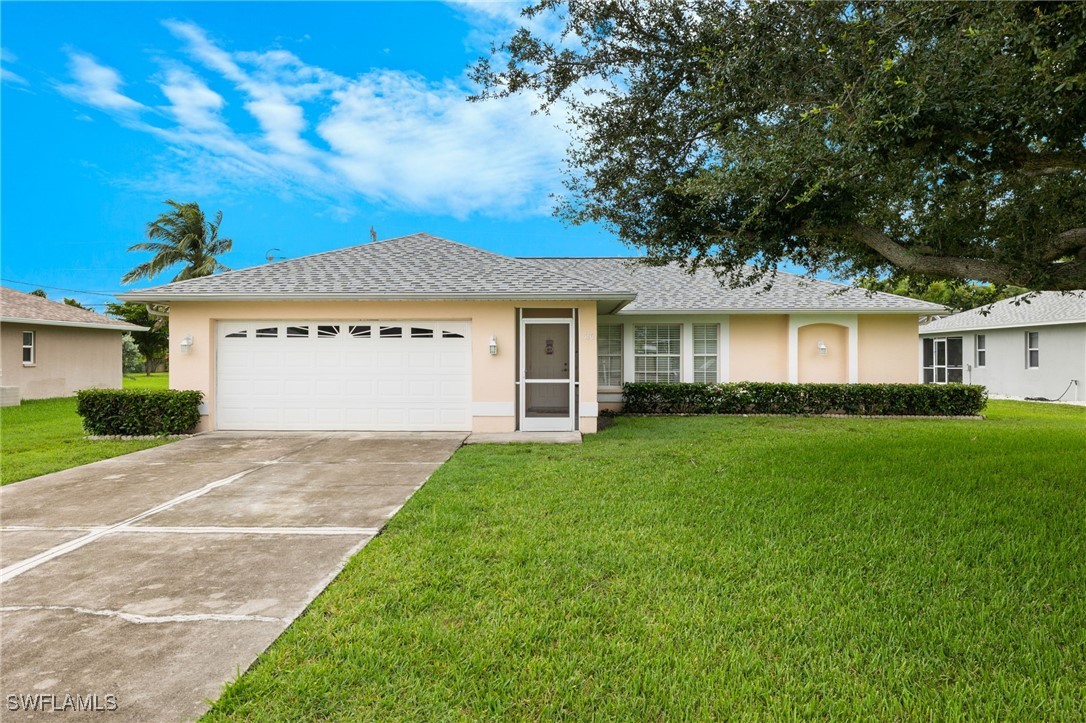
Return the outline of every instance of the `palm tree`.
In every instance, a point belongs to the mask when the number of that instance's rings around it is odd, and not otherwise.
[[[150,279],[176,264],[183,262],[184,266],[172,281],[178,281],[205,276],[230,269],[215,258],[229,252],[232,247],[232,239],[218,237],[218,233],[222,220],[222,212],[218,211],[213,221],[208,221],[197,203],[178,203],[172,199],[164,202],[173,209],[161,215],[147,226],[148,242],[138,243],[130,247],[128,251],[146,251],[155,254],[150,261],[140,264],[122,277],[122,283],[130,283],[142,278]]]

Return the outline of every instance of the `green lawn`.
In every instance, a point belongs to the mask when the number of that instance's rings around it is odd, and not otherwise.
[[[209,720],[670,719],[1086,719],[1086,408],[992,401],[988,421],[767,418],[624,419],[579,446],[470,446],[458,451],[295,623],[215,704]]]
[[[164,440],[116,441],[90,441],[85,439],[80,417],[76,413],[76,401],[74,397],[40,400],[25,400],[20,406],[0,408],[0,484],[6,484],[41,475],[163,444]]]
[[[168,384],[169,376],[168,372],[155,372],[148,376],[141,372],[140,373],[126,374],[123,379],[123,388],[128,389],[138,389],[165,390],[169,388]]]

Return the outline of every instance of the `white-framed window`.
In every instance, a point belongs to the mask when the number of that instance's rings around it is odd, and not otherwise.
[[[634,379],[639,382],[681,382],[681,324],[647,324],[634,326]]]
[[[1026,344],[1026,368],[1039,368],[1039,332],[1034,331],[1032,332],[1026,332],[1025,338]]]
[[[598,387],[603,388],[612,388],[621,387],[623,382],[622,356],[623,350],[623,324],[600,324],[597,329],[598,379]]]
[[[22,362],[24,366],[33,366],[36,362],[36,355],[35,332],[31,331],[22,331]]]
[[[923,343],[923,366],[924,382],[940,384],[963,382],[963,337],[948,337],[946,338],[924,338]]]
[[[982,334],[977,334],[975,337],[975,366],[978,368],[982,368],[986,366],[986,335]]]
[[[718,354],[719,326],[715,324],[692,324],[692,330],[693,340],[694,382],[718,382]]]

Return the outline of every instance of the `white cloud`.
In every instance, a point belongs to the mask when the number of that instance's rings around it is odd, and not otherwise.
[[[333,152],[332,166],[365,195],[409,207],[463,216],[477,210],[504,214],[518,209],[536,213],[550,208],[547,193],[558,172],[565,138],[541,117],[531,117],[531,107],[522,99],[511,99],[506,103],[476,104],[465,102],[465,89],[451,81],[437,86],[399,72],[370,73],[335,94],[335,108],[317,129]]]
[[[222,96],[212,90],[199,78],[188,69],[174,68],[167,72],[165,81],[159,86],[171,104],[166,110],[172,114],[179,125],[193,131],[213,130],[220,131],[226,128],[220,114],[225,102]]]
[[[165,21],[166,28],[181,41],[192,66],[173,60],[153,79],[167,102],[145,105],[121,93],[124,82],[118,72],[81,53],[72,53],[72,83],[59,88],[72,99],[114,113],[125,126],[159,137],[170,151],[157,180],[167,192],[186,178],[197,178],[204,188],[245,187],[257,183],[288,197],[299,195],[325,200],[340,218],[358,197],[395,207],[457,216],[549,213],[551,193],[558,190],[567,135],[548,116],[532,115],[533,101],[526,96],[474,104],[465,99],[474,91],[465,74],[433,80],[400,71],[377,69],[351,78],[306,63],[293,53],[277,49],[231,51],[192,22]],[[260,130],[254,131],[232,108],[244,110]]]
[[[75,83],[57,86],[61,92],[74,99],[105,111],[120,112],[137,112],[145,108],[142,104],[120,92],[124,84],[119,73],[113,68],[99,64],[93,56],[78,52],[69,52],[69,71]]]
[[[17,57],[5,48],[0,48],[0,82],[6,82],[24,86],[29,85],[28,81],[5,66],[17,62]]]

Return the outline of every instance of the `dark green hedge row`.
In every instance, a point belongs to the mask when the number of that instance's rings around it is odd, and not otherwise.
[[[87,389],[77,392],[77,411],[83,418],[83,428],[90,435],[130,435],[134,436],[183,434],[191,430],[200,419],[199,408],[203,395],[200,391]]]
[[[986,388],[977,385],[871,384],[797,384],[740,382],[736,383],[625,383],[623,414],[789,414],[796,415],[819,414],[945,416],[977,415],[987,402]]]

